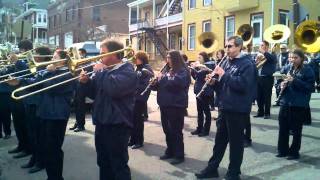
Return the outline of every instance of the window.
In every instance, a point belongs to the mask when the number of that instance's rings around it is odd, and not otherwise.
[[[93,8],[92,20],[93,19],[95,21],[100,21],[100,6],[97,6]]]
[[[174,34],[169,34],[169,49],[176,49],[176,35]]]
[[[235,20],[234,16],[228,16],[230,17],[226,17],[225,22],[225,37],[226,35],[225,39],[227,39],[232,36],[234,35],[235,31]]]
[[[195,44],[196,44],[195,40],[196,30],[195,24],[192,24],[188,25],[188,50],[194,50],[195,48]]]
[[[211,32],[211,21],[204,21],[203,24],[202,30],[203,29],[202,31],[205,32]]]
[[[43,22],[46,23],[47,21],[47,15],[45,13],[43,16]]]
[[[208,6],[212,4],[212,0],[203,0],[203,6]]]
[[[53,27],[56,27],[57,23],[56,25],[57,18],[56,15],[54,15],[53,20]]]
[[[189,0],[189,9],[194,9],[196,6],[196,0]]]
[[[289,12],[287,11],[279,11],[279,24],[283,24],[284,25],[289,26]]]
[[[157,4],[156,7],[156,16],[158,17],[159,16],[163,6],[162,4]]]
[[[260,44],[260,43],[263,39],[263,14],[261,13],[259,14],[252,14],[251,17],[251,25],[253,28],[254,32],[252,42],[253,46]]]
[[[40,22],[42,21],[41,14],[37,14],[38,23],[42,23]]]
[[[49,17],[49,22],[48,24],[49,30],[52,26],[52,17]]]

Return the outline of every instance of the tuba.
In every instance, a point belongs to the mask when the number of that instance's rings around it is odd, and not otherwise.
[[[243,40],[243,46],[246,46],[251,43],[252,39],[253,39],[254,29],[248,24],[244,24],[240,26],[237,31],[236,35],[242,38]]]
[[[207,53],[211,53],[216,49],[218,44],[217,37],[213,32],[204,32],[198,37],[198,41],[200,45],[201,49],[202,49]]]
[[[320,51],[320,21],[308,20],[307,20],[298,25],[298,26],[295,32],[294,38],[296,43],[295,44],[304,51],[310,53],[315,53]]]

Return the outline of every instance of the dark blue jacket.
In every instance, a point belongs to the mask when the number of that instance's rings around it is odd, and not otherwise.
[[[205,82],[206,75],[210,73],[211,72],[205,69],[197,68],[197,67],[193,69],[192,67],[191,71],[191,75],[194,80],[195,80],[194,87],[194,93],[197,94],[201,91],[202,88],[206,81]],[[203,96],[211,96],[213,95],[213,91],[208,88],[207,87],[203,93]],[[213,68],[212,70],[214,69],[214,65],[212,68]]]
[[[276,66],[277,60],[276,56],[268,52],[266,52],[262,55],[264,55],[266,59],[266,61],[262,67],[258,72],[259,72],[259,76],[272,76],[276,69]]]
[[[183,68],[174,74],[167,73],[157,82],[155,86],[152,87],[153,90],[157,90],[157,102],[160,107],[175,107],[186,108],[188,105],[188,91],[191,81],[190,73],[189,72],[187,68]]]
[[[280,99],[280,105],[283,106],[305,107],[309,107],[309,102],[311,97],[311,93],[312,93],[314,89],[314,85],[315,77],[313,72],[309,65],[303,65],[301,69],[295,73],[293,73],[293,64],[292,66],[291,64],[286,66],[284,72],[289,72],[291,76],[293,76],[294,80],[288,84],[286,88],[283,92],[282,96]]]
[[[218,100],[217,101],[219,110],[242,113],[251,113],[251,107],[253,99],[254,98],[257,84],[256,71],[255,65],[252,60],[250,55],[243,55],[239,57],[241,58],[236,58],[232,60],[227,59],[222,62],[221,66],[225,71],[225,73],[219,81],[214,84],[213,88],[215,89]]]
[[[23,70],[28,69],[28,66],[26,61],[24,60],[20,60],[16,62],[14,66],[10,66],[6,68],[1,69],[0,72],[0,76],[1,76]],[[8,93],[12,92],[15,88],[16,87],[12,87],[6,83],[1,83],[0,86],[0,93]],[[28,71],[26,72],[19,73],[15,75],[12,76],[20,76],[29,73]],[[0,81],[6,79],[5,77],[4,79],[0,79]]]
[[[153,70],[149,64],[145,64],[143,65],[138,65],[136,69],[137,74],[139,81],[137,88],[136,97],[136,101],[147,102],[148,99],[150,94],[151,90],[150,90],[142,95],[141,94],[146,88],[149,84],[150,79],[154,76]],[[147,69],[149,72],[144,71],[141,69]]]
[[[70,114],[71,104],[71,99],[73,94],[74,86],[74,81],[67,83],[45,91],[39,94],[39,99],[38,103],[37,116],[42,119],[49,120],[68,120]],[[51,72],[46,71],[41,74],[38,74],[34,79],[30,78],[23,80],[23,83],[30,84],[44,80],[49,78],[69,71],[67,68],[60,68],[55,71]],[[39,85],[38,88],[44,88],[58,83],[68,79],[72,78],[71,72],[70,74],[46,82]]]
[[[89,82],[83,85],[90,89],[86,92],[89,92],[88,96],[94,100],[93,109],[92,119],[94,124],[99,125],[125,125],[129,127],[133,127],[133,112],[135,100],[136,90],[138,82],[137,75],[132,64],[128,63],[124,63],[116,66],[110,70],[105,70],[100,72],[96,72],[95,74]]]
[[[310,67],[311,67],[314,72],[316,80],[318,77],[319,79],[319,69],[320,57],[315,59],[310,59],[312,60],[308,63]]]

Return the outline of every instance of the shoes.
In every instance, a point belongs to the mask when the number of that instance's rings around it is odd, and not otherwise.
[[[148,121],[148,117],[143,117],[143,118],[145,122]]]
[[[134,149],[138,149],[144,146],[141,144],[135,144],[130,148]]]
[[[254,118],[263,117],[264,117],[264,116],[260,114],[256,114],[258,115],[253,116]]]
[[[83,127],[76,127],[78,128],[74,129],[74,133],[75,132],[85,131],[85,128]]]
[[[8,139],[12,136],[10,135],[6,135],[2,138],[4,139]]]
[[[215,107],[210,107],[210,111],[215,111]]]
[[[77,124],[74,124],[74,126],[70,127],[69,130],[73,130],[77,129],[78,125],[77,127]]]
[[[239,174],[231,174],[227,173],[224,178],[226,180],[240,180],[240,178]]]
[[[271,105],[274,107],[281,106],[278,104],[273,104],[275,105]]]
[[[202,132],[197,135],[200,137],[204,137],[209,135],[209,132],[202,131]]]
[[[165,154],[161,156],[160,155],[160,160],[165,160],[173,158],[173,157],[174,156]]]
[[[270,115],[266,115],[265,114],[264,119],[270,119]]]
[[[218,120],[218,117],[214,118],[213,117],[214,121],[216,121]]]
[[[283,153],[279,153],[275,156],[279,158],[285,157],[288,155]]]
[[[35,163],[30,160],[27,164],[21,165],[22,166],[20,167],[24,169],[33,167],[35,164]]]
[[[35,165],[37,166],[35,166],[28,171],[29,174],[30,172],[30,174],[38,172],[44,169],[45,168]]]
[[[30,155],[31,154],[24,151],[21,151],[21,152],[13,156],[13,158],[17,159],[20,158],[26,157]]]
[[[183,158],[174,158],[170,163],[170,164],[175,165],[179,164],[184,162],[186,160]]]
[[[295,160],[300,158],[300,157],[299,153],[298,155],[288,155],[287,160]]]
[[[218,178],[219,176],[218,170],[216,169],[212,169],[208,167],[207,167],[199,173],[196,173],[195,176],[200,179],[209,178]]]
[[[9,155],[10,154],[18,153],[22,151],[22,148],[18,147],[17,147],[13,149],[8,151]]]
[[[244,142],[244,146],[245,148],[253,146],[252,145],[252,141],[246,140]]]
[[[197,128],[197,129],[191,132],[192,135],[199,135],[201,131]]]

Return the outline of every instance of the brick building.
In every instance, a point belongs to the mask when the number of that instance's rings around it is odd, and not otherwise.
[[[100,41],[108,37],[123,36],[127,36],[128,32],[128,18],[127,14],[128,10],[127,4],[131,0],[60,0],[56,0],[51,3],[48,8],[49,25],[48,28],[48,40],[49,44],[64,48],[69,46],[74,43],[91,40],[92,41]]]

